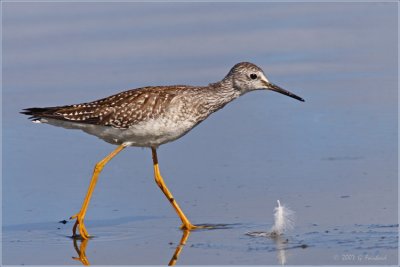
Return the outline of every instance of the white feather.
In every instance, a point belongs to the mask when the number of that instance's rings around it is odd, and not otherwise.
[[[276,235],[281,235],[289,230],[293,229],[294,225],[294,212],[287,207],[281,204],[279,200],[277,200],[278,206],[274,208],[274,224],[271,229],[271,234]]]

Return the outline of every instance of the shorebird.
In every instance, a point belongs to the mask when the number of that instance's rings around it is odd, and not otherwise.
[[[38,123],[46,123],[68,129],[80,129],[118,147],[95,165],[91,181],[80,211],[69,219],[76,219],[73,229],[73,237],[78,236],[77,228],[81,237],[86,240],[90,236],[84,224],[86,212],[99,175],[105,165],[121,151],[130,146],[151,148],[152,154],[155,181],[175,210],[182,222],[181,229],[190,230],[200,227],[192,224],[183,212],[162,178],[159,168],[157,153],[157,148],[161,145],[175,140],[183,136],[213,113],[217,111],[233,100],[249,92],[257,90],[271,90],[304,102],[302,98],[270,82],[260,67],[248,62],[243,62],[235,65],[221,81],[204,86],[189,86],[185,85],[163,86],[152,86],[128,90],[99,100],[79,104],[39,108],[26,108],[20,113],[31,116],[32,121]]]

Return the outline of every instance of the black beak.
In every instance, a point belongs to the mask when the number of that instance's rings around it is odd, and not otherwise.
[[[280,93],[298,100],[303,102],[306,101],[302,98],[280,87],[274,84],[269,82],[265,82],[266,88],[266,89],[274,91]]]

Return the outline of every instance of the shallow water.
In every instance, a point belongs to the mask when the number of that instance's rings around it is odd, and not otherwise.
[[[81,260],[93,264],[168,264],[179,247],[177,264],[383,264],[398,264],[397,47],[397,15],[394,4],[248,3],[183,3],[81,3],[4,3],[3,53],[2,212],[2,264],[83,264],[73,258],[81,251]],[[183,138],[159,148],[160,169],[174,196],[193,223],[227,225],[218,229],[191,231],[184,246],[179,246],[183,232],[178,229],[179,221],[170,205],[153,181],[151,153],[148,149],[128,148],[109,163],[102,172],[86,217],[87,230],[95,237],[83,244],[70,238],[73,222],[59,223],[77,212],[86,191],[94,164],[111,151],[114,147],[81,132],[34,124],[18,113],[22,108],[68,104],[92,100],[127,89],[148,85],[173,84],[205,84],[221,79],[235,63],[246,60],[262,67],[271,81],[303,97],[305,104],[272,92],[254,92],[242,97],[212,116]],[[297,213],[295,229],[277,240],[263,237],[273,223],[273,209],[278,199]],[[259,232],[260,236],[248,236],[249,232]]]
[[[4,243],[8,244],[3,252],[7,255],[18,259],[15,264],[43,264],[40,251],[46,251],[46,264],[70,264],[82,262],[93,264],[119,264],[123,265],[136,264],[167,265],[172,260],[184,265],[193,263],[200,264],[257,264],[308,264],[312,262],[316,264],[363,264],[395,264],[398,244],[398,225],[344,225],[327,227],[314,224],[306,227],[299,227],[295,230],[285,235],[274,238],[265,237],[267,232],[259,230],[269,229],[270,225],[247,223],[234,223],[220,226],[212,230],[198,230],[190,232],[184,232],[176,229],[173,225],[176,220],[169,218],[139,218],[131,217],[118,220],[87,221],[94,233],[94,237],[86,241],[70,238],[70,224],[45,223],[33,225],[24,225],[5,228]],[[181,240],[186,233],[184,246],[180,245]],[[78,261],[74,262],[73,257]]]

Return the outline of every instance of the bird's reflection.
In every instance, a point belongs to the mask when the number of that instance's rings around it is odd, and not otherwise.
[[[175,265],[184,246],[185,245],[188,238],[190,234],[190,230],[183,230],[183,234],[181,239],[177,247],[176,248],[174,253],[168,265],[171,266]]]
[[[71,257],[75,260],[79,261],[84,265],[90,265],[90,263],[87,258],[86,255],[86,249],[89,239],[85,239],[73,238],[73,242],[74,248],[76,251],[78,255],[78,257]],[[80,245],[78,248],[78,240],[81,240]]]
[[[90,263],[86,255],[86,250],[89,240],[90,239],[72,238],[73,240],[73,244],[74,248],[78,255],[78,257],[71,257],[75,260],[79,261],[84,265],[90,265]],[[177,247],[176,247],[175,251],[168,264],[170,266],[172,266],[176,264],[186,242],[190,234],[190,230],[183,230],[182,236],[180,241]],[[79,240],[80,241],[80,245],[78,247],[78,245]]]

